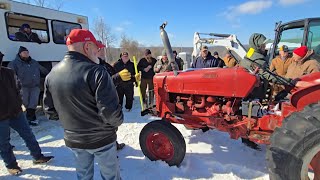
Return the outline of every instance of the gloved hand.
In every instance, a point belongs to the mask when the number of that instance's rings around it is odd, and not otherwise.
[[[121,77],[122,81],[129,81],[131,78],[131,74],[127,69],[123,69],[123,70],[119,72],[119,76]]]
[[[139,74],[138,72],[135,76],[135,78],[137,82],[141,80],[140,72]]]

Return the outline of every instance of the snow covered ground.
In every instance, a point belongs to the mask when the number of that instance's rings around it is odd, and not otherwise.
[[[140,117],[140,108],[139,97],[135,96],[134,109],[130,112],[125,112],[125,121],[118,130],[118,141],[126,144],[125,148],[118,153],[121,169],[121,176],[123,180],[129,180],[133,179],[138,180],[197,179],[216,179],[227,180],[250,179],[269,179],[267,172],[265,157],[266,146],[262,146],[262,151],[255,151],[243,145],[240,140],[234,140],[230,139],[228,134],[212,130],[208,131],[204,133],[198,130],[188,130],[180,125],[176,125],[185,138],[187,147],[186,155],[181,167],[169,167],[166,163],[159,161],[153,162],[144,156],[140,148],[139,141],[139,134],[144,125],[154,119],[153,117]],[[67,180],[76,179],[75,171],[72,152],[64,145],[63,136],[63,130],[60,125],[59,121],[49,121],[42,116],[38,127],[33,127],[34,132],[44,153],[54,155],[55,159],[48,164],[44,165],[32,165],[32,159],[22,139],[18,136],[16,132],[12,132],[11,139],[11,143],[16,146],[14,152],[17,158],[19,164],[23,171],[22,175],[15,177],[9,175],[6,170],[2,161],[0,163],[0,180],[6,180],[29,179],[60,179]],[[95,179],[100,179],[99,170],[97,165],[95,165]]]

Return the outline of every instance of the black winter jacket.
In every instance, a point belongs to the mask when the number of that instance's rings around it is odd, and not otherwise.
[[[124,69],[127,69],[131,74],[131,79],[128,81],[122,81],[121,79],[121,81],[118,85],[122,86],[133,85],[133,82],[136,82],[135,77],[135,72],[134,63],[129,60],[125,65],[124,62],[120,59],[113,65],[115,66],[113,66],[116,73],[118,73]]]
[[[66,145],[71,148],[88,149],[94,149],[102,147],[115,141],[116,135],[117,127],[121,125],[123,121],[123,113],[120,105],[115,87],[106,69],[102,66],[93,62],[85,56],[79,53],[70,51],[65,55],[64,59],[53,68],[46,78],[45,84],[44,101],[44,109],[47,114],[54,114],[56,109],[64,129],[64,137]]]
[[[37,34],[32,32],[29,34],[19,31],[20,32],[15,33],[15,36],[16,40],[26,42],[36,42],[40,44],[43,42],[39,39],[39,38]]]
[[[153,79],[154,75],[155,75],[154,68],[155,65],[157,61],[155,58],[154,59],[153,57],[151,62],[148,62],[146,58],[142,58],[139,62],[137,66],[138,66],[138,71],[141,71],[141,78],[146,79]],[[150,65],[153,67],[147,72],[145,72],[144,69],[145,68],[149,66]]]
[[[104,66],[107,70],[109,74],[112,78],[113,81],[116,87],[119,83],[123,82],[122,81],[121,78],[118,73],[116,73],[115,69],[108,63],[105,61],[99,58],[100,62],[100,64]]]
[[[15,117],[20,113],[22,112],[21,105],[22,107],[22,100],[20,92],[20,85],[17,80],[17,78],[13,70],[5,67],[0,66],[0,121],[3,120],[9,119]]]

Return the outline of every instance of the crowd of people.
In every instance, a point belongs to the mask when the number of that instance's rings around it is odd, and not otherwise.
[[[153,57],[150,49],[145,49],[144,56],[137,65],[138,72],[135,72],[134,63],[130,60],[128,51],[121,52],[119,60],[111,66],[105,58],[106,49],[104,44],[96,40],[90,31],[83,29],[73,29],[66,40],[68,51],[61,62],[54,66],[50,72],[39,64],[36,60],[32,59],[27,48],[21,46],[15,59],[9,63],[8,67],[0,67],[0,91],[2,95],[0,99],[0,106],[5,108],[0,108],[0,154],[10,174],[16,175],[22,172],[16,161],[13,151],[13,147],[10,143],[10,127],[17,131],[26,143],[34,159],[34,164],[45,163],[51,160],[54,156],[44,156],[29,126],[38,124],[35,112],[37,107],[40,88],[40,73],[46,75],[44,86],[43,109],[49,119],[60,119],[64,132],[64,139],[66,146],[72,150],[75,158],[76,171],[78,179],[92,179],[94,170],[94,159],[98,162],[102,179],[120,179],[119,163],[117,157],[117,150],[124,148],[125,144],[117,142],[117,130],[124,120],[123,107],[129,112],[133,109],[134,89],[140,80],[141,93],[144,105],[152,105],[153,101],[153,77],[158,73],[184,69],[184,61],[177,56],[177,52],[173,51],[175,62],[169,62],[166,50],[162,50],[161,59],[157,60]],[[270,64],[271,74],[262,69],[267,66],[265,51],[266,36],[256,33],[250,37],[249,50],[245,57],[240,63],[228,52],[222,60],[216,51],[212,56],[207,46],[202,46],[200,56],[193,61],[191,68],[230,68],[236,66],[241,66],[253,72],[256,66],[262,68],[258,73],[263,81],[274,83],[279,92],[285,84],[274,77],[274,73],[281,76],[288,82],[297,86],[302,85],[298,78],[304,75],[320,71],[320,67],[317,61],[309,58],[313,52],[305,46],[299,47],[293,50],[293,56],[289,58],[288,47],[284,45],[280,47],[279,54]],[[23,113],[22,104],[26,109],[26,114]],[[2,62],[3,55],[1,52],[0,57]]]

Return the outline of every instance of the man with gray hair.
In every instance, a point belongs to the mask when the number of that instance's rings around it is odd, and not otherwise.
[[[47,114],[51,114],[57,112],[64,128],[64,138],[66,146],[70,147],[75,156],[76,166],[76,170],[78,179],[93,179],[94,173],[94,160],[95,158],[99,166],[102,179],[116,180],[120,179],[120,174],[116,148],[117,129],[123,123],[123,114],[114,84],[105,67],[99,65],[98,53],[99,49],[105,46],[98,42],[89,30],[79,29],[73,29],[69,35],[66,42],[69,50],[62,61],[55,66],[46,78],[45,84],[44,101],[44,109]]]

